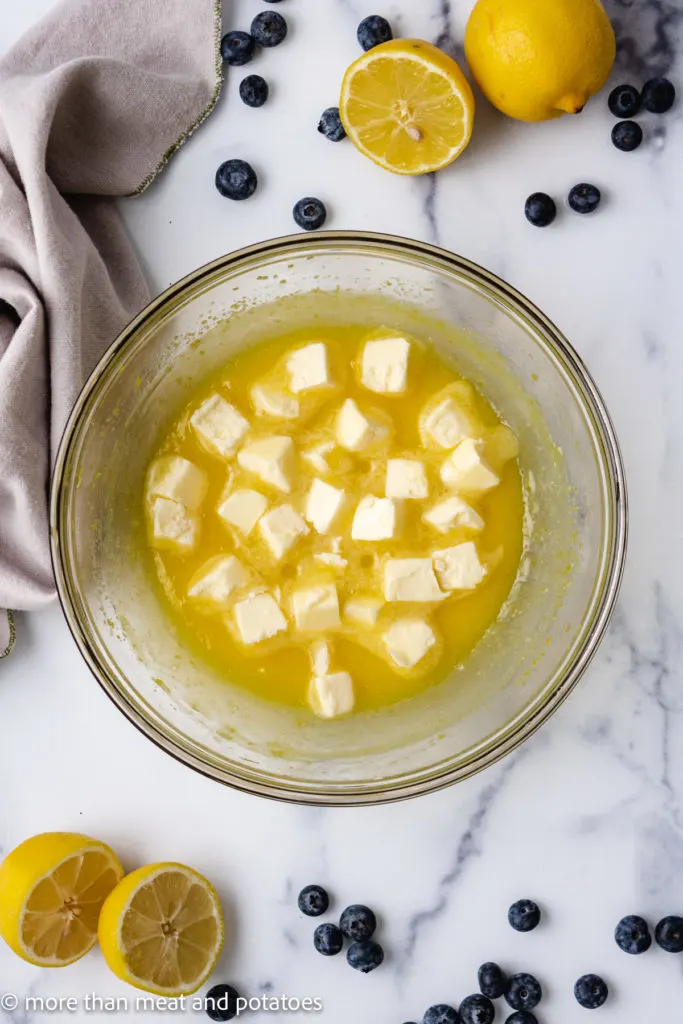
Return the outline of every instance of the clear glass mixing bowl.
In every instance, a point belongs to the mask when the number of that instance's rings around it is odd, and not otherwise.
[[[434,790],[473,774],[514,749],[552,714],[573,688],[595,652],[616,600],[625,557],[627,514],[623,468],[613,428],[596,387],[571,345],[540,311],[501,280],[458,256],[406,239],[347,231],[272,240],[224,257],[194,272],[154,300],[124,331],[97,366],[73,411],[57,458],[51,505],[52,549],[58,589],[69,626],[90,668],[111,699],[146,736],[188,765],[220,781],[253,793],[294,801],[327,804],[359,804],[393,800]],[[503,616],[449,681],[388,709],[330,723],[262,701],[219,677],[179,642],[141,558],[131,553],[131,508],[140,505],[144,472],[155,446],[197,382],[236,351],[281,328],[358,320],[359,316],[423,337],[480,386],[520,437],[532,535],[520,577]]]

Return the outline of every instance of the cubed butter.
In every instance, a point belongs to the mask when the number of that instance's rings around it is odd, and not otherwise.
[[[149,471],[147,483],[147,496],[165,498],[183,505],[191,511],[196,511],[202,503],[208,490],[208,480],[205,472],[188,460],[179,456],[164,456],[154,462]]]
[[[296,470],[295,446],[291,438],[284,436],[270,436],[254,442],[242,448],[237,457],[240,466],[258,477],[264,482],[285,493],[290,493]]]
[[[400,458],[388,460],[386,475],[386,497],[400,499],[427,499],[429,492],[429,488],[425,464],[419,460]]]
[[[446,533],[458,527],[465,528],[475,531],[481,531],[485,525],[484,521],[478,512],[457,495],[453,495],[437,504],[423,515],[424,520],[441,533]]]
[[[310,523],[319,534],[324,534],[329,532],[342,513],[346,500],[344,490],[338,489],[319,479],[314,479],[308,495],[304,515],[306,520]]]
[[[188,590],[188,596],[193,599],[213,605],[221,606],[227,602],[231,595],[246,585],[249,580],[249,573],[235,555],[221,555],[210,559],[195,575],[191,581]]]
[[[326,674],[330,671],[331,663],[331,645],[326,640],[321,640],[313,643],[310,649],[311,662],[313,674],[317,676],[322,676]]]
[[[389,431],[387,426],[376,419],[364,414],[353,399],[347,399],[342,406],[337,415],[335,427],[337,440],[340,446],[350,451],[355,452],[363,451],[378,444],[388,436]]]
[[[406,391],[410,344],[404,337],[389,338],[369,341],[365,344],[362,356],[361,377],[363,385],[374,392],[386,394],[397,394]]]
[[[497,486],[500,482],[499,478],[484,459],[483,452],[484,447],[483,442],[468,438],[460,443],[442,465],[441,470],[441,478],[448,487],[458,491],[474,494],[486,492]]]
[[[300,414],[300,405],[298,400],[290,395],[267,384],[255,384],[251,390],[251,400],[257,415],[280,419],[297,419]]]
[[[279,561],[292,548],[299,539],[309,533],[306,523],[296,510],[290,505],[281,505],[264,514],[260,520],[258,526],[261,535],[274,557]]]
[[[433,561],[434,569],[440,585],[446,591],[474,589],[482,582],[486,574],[486,569],[480,562],[475,542],[468,541],[433,553]]]
[[[278,634],[286,632],[288,628],[287,621],[274,597],[270,594],[265,592],[252,594],[235,604],[233,611],[234,619],[239,637],[243,643],[249,645],[259,643],[271,638]]]
[[[374,627],[377,623],[381,610],[385,603],[380,599],[369,596],[356,596],[347,600],[343,608],[343,616],[345,620],[354,624],[366,627]]]
[[[179,503],[163,497],[153,497],[150,502],[149,509],[151,523],[152,545],[159,549],[168,549],[186,553],[194,549],[199,539],[200,529],[200,522],[198,516]]]
[[[229,494],[218,507],[217,512],[220,518],[229,525],[235,527],[245,536],[249,536],[256,524],[267,509],[268,501],[264,495],[257,491],[250,489],[239,489]]]
[[[200,441],[206,449],[225,458],[229,457],[233,454],[249,428],[249,423],[238,410],[218,394],[214,394],[199,407],[190,418],[191,425]]]
[[[322,582],[315,585],[295,590],[292,595],[292,609],[297,627],[300,631],[313,632],[337,628],[341,625],[337,591],[335,584],[330,582]]]
[[[293,352],[288,356],[286,364],[290,379],[289,389],[295,394],[319,387],[329,386],[332,382],[329,367],[327,349],[324,343],[319,342],[307,345]]]
[[[422,620],[405,618],[397,620],[391,625],[384,635],[384,643],[389,654],[395,664],[404,669],[412,669],[423,659],[436,643],[436,636],[430,625]]]
[[[398,532],[398,520],[397,507],[392,498],[379,498],[372,496],[367,496],[360,501],[354,515],[351,532],[352,540],[377,541],[392,539]]]
[[[301,453],[302,458],[321,476],[338,475],[349,471],[352,464],[349,455],[339,447],[334,440],[326,440],[318,443]]]
[[[348,566],[348,560],[341,555],[335,552],[319,552],[314,555],[314,559],[320,564],[343,570]]]
[[[355,701],[354,697],[353,682],[349,672],[339,672],[312,677],[309,688],[309,702],[312,710],[319,717],[327,719],[334,719],[349,713],[353,710]]]
[[[469,411],[451,395],[437,404],[431,411],[424,415],[422,422],[422,430],[428,440],[445,449],[453,449],[462,441],[477,431],[473,419]]]
[[[441,590],[430,558],[407,558],[403,559],[388,559],[384,571],[384,595],[386,600],[390,602],[430,602],[443,600],[444,595]]]

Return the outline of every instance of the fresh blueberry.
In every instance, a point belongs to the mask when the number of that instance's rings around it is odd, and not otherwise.
[[[268,48],[277,46],[286,38],[288,27],[285,18],[277,12],[264,11],[258,14],[252,21],[250,31],[256,43],[261,46]]]
[[[679,953],[683,952],[683,918],[676,916],[668,916],[661,920],[657,925],[655,931],[655,940],[661,948],[668,952],[675,953]]]
[[[325,889],[318,885],[310,885],[302,889],[298,897],[298,906],[300,911],[305,915],[311,917],[316,917],[320,916],[326,912],[329,906],[329,897]]]
[[[542,999],[542,989],[540,984],[534,976],[527,973],[522,973],[512,976],[509,980],[505,995],[506,1000],[513,1010],[533,1010]]]
[[[342,912],[340,920],[340,929],[344,936],[350,941],[354,942],[371,938],[377,927],[376,917],[372,910],[363,905],[351,905]]]
[[[322,113],[318,127],[318,131],[322,134],[329,140],[333,142],[338,142],[342,140],[347,136],[341,120],[338,107],[329,107]]]
[[[540,910],[537,904],[530,900],[520,900],[515,903],[509,908],[508,915],[508,919],[509,923],[513,929],[519,932],[528,932],[534,930],[540,922],[541,914]]]
[[[255,45],[254,38],[246,32],[238,31],[232,31],[224,35],[221,42],[221,51],[222,59],[228,64],[232,66],[243,66],[251,61],[254,53]]]
[[[632,955],[642,954],[650,948],[652,940],[647,922],[641,917],[634,915],[630,915],[623,918],[618,924],[615,930],[615,940],[617,944],[623,951]]]
[[[610,111],[618,118],[630,118],[637,114],[641,106],[641,96],[636,88],[628,84],[624,84],[613,89],[609,96],[608,103]]]
[[[528,1011],[517,1011],[508,1017],[505,1024],[538,1024],[537,1019],[534,1014]]]
[[[507,984],[507,980],[501,968],[495,962],[487,962],[480,967],[478,973],[478,981],[481,993],[490,999],[497,999],[503,997]]]
[[[333,956],[338,954],[343,948],[343,936],[340,930],[336,925],[329,923],[323,923],[317,927],[314,933],[314,946],[317,951],[325,956]]]
[[[459,1008],[459,1012],[462,1024],[492,1024],[495,1017],[495,1008],[491,1000],[483,995],[475,994],[467,997],[462,1001]]]
[[[634,121],[621,121],[616,124],[612,130],[611,136],[614,146],[618,149],[625,152],[629,152],[633,151],[639,147],[643,140],[643,133],[642,129],[638,123]]]
[[[588,214],[594,212],[600,203],[601,199],[601,195],[600,191],[596,186],[586,183],[580,183],[571,189],[568,196],[568,202],[571,209],[580,214]]]
[[[424,1015],[422,1024],[460,1024],[460,1017],[456,1009],[447,1004],[436,1004],[427,1009]]]
[[[326,220],[327,214],[326,207],[319,199],[312,197],[307,197],[298,201],[295,205],[293,211],[293,216],[297,225],[304,230],[311,231],[322,228]]]
[[[363,20],[358,27],[357,36],[359,42],[364,51],[368,51],[376,46],[389,41],[393,38],[393,34],[390,24],[384,17],[377,15],[371,15]]]
[[[573,990],[577,1001],[583,1008],[590,1009],[595,1009],[601,1007],[605,1002],[608,996],[608,987],[602,978],[593,974],[588,974],[578,979]]]
[[[249,198],[256,190],[258,183],[257,175],[251,165],[244,161],[237,159],[233,159],[225,162],[218,167],[215,179],[216,187],[222,196],[235,200],[243,200]]]
[[[528,221],[533,225],[539,227],[544,227],[550,225],[555,219],[557,212],[557,208],[553,199],[548,195],[541,192],[537,192],[528,197],[525,204],[525,215]]]
[[[237,991],[231,986],[227,984],[217,984],[210,989],[206,995],[204,1005],[207,1016],[214,1022],[224,1022],[229,1021],[237,1016],[237,1002],[240,997]]]
[[[239,89],[240,97],[246,105],[256,108],[261,107],[267,101],[269,94],[269,86],[265,79],[258,75],[253,74],[246,77],[240,84]]]
[[[676,92],[674,85],[667,79],[662,77],[658,77],[648,81],[643,88],[642,93],[642,102],[644,107],[649,111],[653,113],[665,113],[672,107],[675,100]]]
[[[384,959],[384,952],[381,946],[372,940],[368,940],[353,942],[350,946],[347,952],[347,961],[350,966],[366,975],[381,965]]]

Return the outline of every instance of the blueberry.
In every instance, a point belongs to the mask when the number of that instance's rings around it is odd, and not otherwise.
[[[509,980],[505,995],[506,1000],[513,1010],[533,1010],[542,999],[542,989],[540,984],[534,976],[526,973],[522,973],[512,976]]]
[[[319,199],[312,197],[307,197],[298,201],[295,205],[293,211],[293,216],[297,225],[304,230],[311,231],[322,228],[326,220],[327,214],[325,206]]]
[[[572,188],[569,193],[568,200],[569,206],[576,212],[580,214],[588,214],[593,212],[598,206],[601,200],[601,195],[600,191],[596,186],[586,183],[580,183]]]
[[[239,31],[232,31],[224,35],[221,42],[221,54],[224,61],[231,66],[243,66],[251,61],[254,53],[255,46],[255,42],[252,36],[245,32]]]
[[[501,998],[504,994],[507,983],[505,976],[498,964],[491,962],[487,962],[480,967],[478,973],[478,981],[481,993],[491,999],[496,999]]]
[[[206,995],[204,1004],[207,1016],[214,1022],[226,1022],[237,1016],[237,1001],[240,997],[237,991],[231,986],[227,984],[217,984],[210,989]]]
[[[462,1024],[492,1024],[495,1017],[495,1009],[492,1001],[483,995],[475,994],[467,997],[462,1001],[459,1008],[459,1012]]]
[[[605,1002],[608,996],[608,988],[603,979],[596,975],[592,974],[588,974],[578,979],[573,990],[577,1001],[583,1008],[590,1009],[595,1009],[601,1007]]]
[[[615,930],[615,940],[618,946],[625,952],[634,955],[644,953],[650,948],[652,940],[647,922],[641,917],[634,915],[629,915],[622,919],[618,924]]]
[[[222,196],[235,200],[243,200],[249,198],[256,190],[258,183],[257,175],[251,165],[242,160],[234,159],[225,162],[218,167],[215,179],[216,187]]]
[[[537,1024],[537,1019],[533,1013],[526,1011],[517,1011],[508,1017],[505,1024]]]
[[[508,915],[508,920],[512,928],[519,932],[528,932],[534,930],[540,922],[541,914],[540,910],[537,904],[530,900],[520,900],[515,903],[509,908]]]
[[[393,38],[393,34],[390,24],[384,17],[377,15],[371,15],[363,20],[358,27],[357,36],[359,42],[364,51],[368,51],[376,46],[389,41]]]
[[[460,1024],[460,1017],[457,1011],[452,1006],[445,1004],[439,1004],[429,1007],[424,1015],[422,1024]]]
[[[381,946],[372,940],[367,939],[352,943],[347,952],[347,961],[350,966],[366,975],[381,965],[384,959],[384,952]]]
[[[611,135],[612,141],[615,147],[620,150],[625,152],[629,152],[633,151],[639,147],[643,140],[643,131],[639,124],[634,121],[620,121],[613,127]]]
[[[253,74],[246,77],[240,84],[239,89],[240,97],[246,105],[256,108],[260,107],[267,101],[269,94],[269,87],[267,82],[261,76]]]
[[[683,918],[676,916],[668,916],[661,920],[657,925],[655,931],[655,940],[661,948],[668,952],[675,953],[679,953],[683,952]]]
[[[330,107],[325,110],[321,116],[318,127],[318,131],[331,141],[338,142],[342,140],[347,136],[341,120],[338,107]]]
[[[525,215],[528,221],[533,225],[539,227],[544,227],[549,225],[554,221],[557,211],[556,205],[553,199],[548,195],[541,192],[537,192],[528,197],[525,204]]]
[[[624,84],[613,89],[609,96],[608,103],[610,111],[618,118],[630,118],[637,114],[641,106],[641,96],[636,88],[628,84]]]
[[[318,885],[310,885],[302,889],[298,897],[298,906],[300,911],[305,915],[311,917],[316,917],[320,916],[326,912],[329,906],[329,897],[325,889]]]
[[[649,111],[653,113],[666,113],[673,105],[676,94],[675,86],[667,79],[662,77],[658,77],[648,81],[643,88],[642,93],[642,102],[644,107]]]
[[[288,28],[285,18],[277,12],[264,11],[258,14],[252,21],[250,31],[256,43],[261,46],[268,48],[277,46],[286,38]]]
[[[314,946],[317,951],[325,956],[333,956],[338,954],[343,948],[343,936],[340,930],[336,925],[329,923],[323,923],[317,927],[314,933]]]
[[[352,942],[371,938],[375,931],[377,926],[375,914],[368,907],[361,905],[351,905],[344,910],[340,919],[340,929],[344,936]]]

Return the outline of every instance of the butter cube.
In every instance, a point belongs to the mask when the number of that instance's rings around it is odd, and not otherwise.
[[[335,428],[337,440],[340,446],[352,452],[362,451],[384,440],[389,435],[387,426],[374,419],[363,414],[354,399],[347,399],[342,406],[337,416]]]
[[[219,606],[225,604],[233,593],[246,585],[249,580],[249,575],[239,560],[232,555],[214,557],[207,562],[191,580],[188,590],[188,597],[206,603]]]
[[[311,389],[331,385],[331,380],[326,345],[322,343],[312,343],[293,352],[288,357],[286,365],[290,378],[290,390],[296,394]]]
[[[309,702],[312,710],[319,717],[327,719],[333,719],[349,713],[353,710],[355,702],[352,677],[346,672],[337,672],[320,676],[313,676],[309,688]]]
[[[483,442],[468,438],[460,443],[442,465],[441,470],[442,481],[449,487],[455,490],[474,494],[483,493],[497,486],[500,482],[499,478],[483,458]]]
[[[391,658],[400,668],[411,669],[419,663],[436,643],[436,637],[430,625],[422,620],[405,618],[397,620],[391,625],[384,635],[384,643]]]
[[[309,449],[302,452],[302,458],[318,473],[322,476],[347,472],[351,467],[351,461],[346,452],[342,451],[333,440],[320,442]]]
[[[207,477],[203,471],[188,460],[179,456],[164,456],[154,462],[149,471],[147,485],[147,494],[151,497],[162,497],[183,505],[191,511],[196,511],[202,503],[209,487]]]
[[[233,454],[249,428],[249,423],[236,408],[219,395],[215,394],[205,401],[190,417],[190,423],[203,446],[212,453],[227,458]]]
[[[163,497],[153,497],[149,506],[151,524],[152,544],[156,549],[168,549],[186,553],[194,549],[199,539],[200,529],[200,522],[197,515],[179,503]]]
[[[476,426],[470,413],[451,395],[443,400],[423,418],[422,429],[427,438],[443,449],[453,449],[462,441],[476,432]]]
[[[257,476],[264,482],[285,493],[290,493],[296,469],[295,447],[291,438],[284,436],[270,436],[254,442],[244,447],[238,454],[237,459],[241,467]]]
[[[297,399],[266,384],[255,384],[251,390],[251,401],[258,415],[281,419],[297,419],[300,414],[300,405]]]
[[[436,575],[442,588],[449,591],[474,589],[482,582],[486,574],[486,569],[480,562],[476,546],[473,542],[469,541],[433,553],[433,564]]]
[[[397,512],[397,507],[392,498],[379,498],[372,496],[367,496],[359,502],[352,522],[351,536],[353,540],[376,541],[392,539],[398,531]]]
[[[425,466],[421,461],[410,459],[398,458],[388,460],[387,466],[385,492],[387,497],[399,499],[424,499],[428,497],[429,488]]]
[[[334,552],[321,552],[314,555],[314,559],[321,564],[340,569],[345,569],[348,565],[348,560],[339,554]]]
[[[392,602],[430,602],[442,600],[444,597],[434,572],[431,558],[407,558],[405,559],[389,559],[386,564],[384,572],[384,595],[386,600]]]
[[[276,559],[280,560],[294,545],[299,539],[309,533],[306,523],[295,509],[290,505],[281,505],[264,514],[258,524],[261,535]]]
[[[484,529],[485,523],[477,511],[456,495],[455,495],[440,502],[423,515],[423,520],[442,533],[447,533],[458,526],[476,531]]]
[[[344,619],[352,623],[366,627],[374,627],[377,623],[381,610],[384,606],[384,602],[378,598],[370,597],[356,596],[348,600],[345,604],[343,610],[343,615]]]
[[[313,482],[307,498],[304,517],[320,535],[329,532],[335,522],[339,517],[345,505],[345,492],[330,485],[321,480],[316,478]]]
[[[231,493],[222,501],[217,510],[219,517],[228,524],[236,528],[245,536],[249,536],[257,522],[265,512],[268,505],[268,499],[259,492],[251,489],[240,489]]]
[[[255,593],[234,605],[233,614],[239,637],[243,643],[249,645],[259,643],[287,630],[288,624],[286,619],[273,596],[268,593]]]
[[[302,631],[309,632],[314,632],[337,628],[341,625],[337,591],[334,583],[323,582],[319,584],[297,590],[292,594],[292,608],[297,628]]]
[[[314,676],[322,676],[326,674],[330,671],[331,663],[331,646],[326,640],[317,641],[311,646],[310,651],[312,668]]]
[[[363,349],[361,378],[364,386],[377,393],[394,394],[405,392],[407,385],[407,375],[410,345],[405,338],[396,337],[384,339],[368,341]]]

